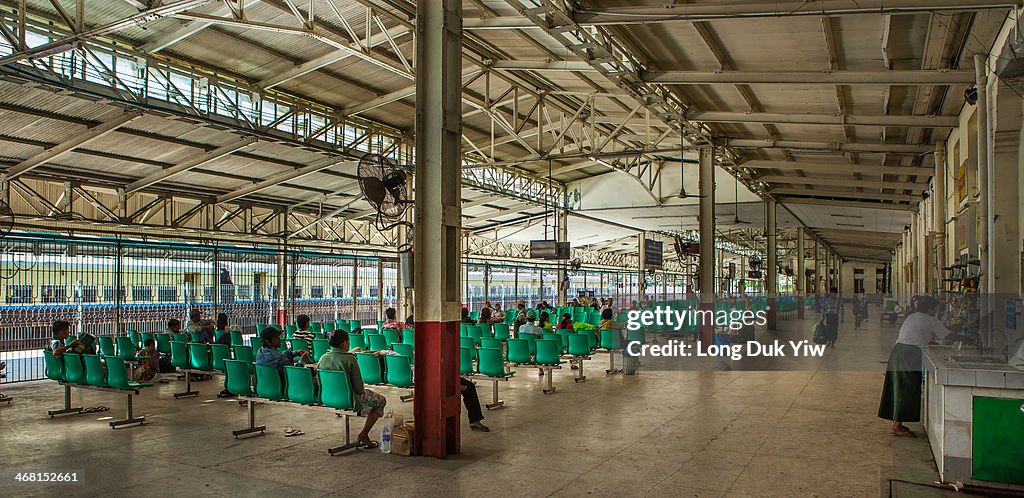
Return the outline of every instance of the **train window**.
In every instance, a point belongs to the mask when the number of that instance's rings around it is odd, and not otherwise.
[[[236,295],[237,299],[246,300],[251,299],[252,286],[246,285],[241,285],[236,287]]]
[[[114,290],[114,286],[104,286],[103,294],[103,298],[104,302],[115,302]],[[122,286],[120,293],[120,298],[122,302],[126,300],[127,295],[126,288]]]
[[[6,302],[9,304],[27,304],[32,302],[32,285],[7,285],[7,293]]]
[[[153,299],[153,292],[151,286],[132,286],[132,297],[133,301],[138,302],[151,302]]]
[[[96,286],[82,286],[81,289],[81,303],[96,303],[98,300],[97,290]]]
[[[310,297],[314,299],[320,299],[324,298],[324,290],[322,286],[311,286],[311,292]]]
[[[343,298],[344,296],[344,289],[342,286],[338,285],[334,285],[333,287],[332,285],[332,298]]]
[[[63,303],[67,302],[67,287],[64,285],[41,285],[41,303]]]
[[[174,286],[159,286],[157,290],[158,298],[158,302],[175,302],[178,300],[177,295],[177,288]]]
[[[378,297],[378,287],[374,286],[370,286],[369,291],[369,297]]]
[[[303,295],[303,286],[293,286],[292,289],[291,298],[296,299],[302,299]]]

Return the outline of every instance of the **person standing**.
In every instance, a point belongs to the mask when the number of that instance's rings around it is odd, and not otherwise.
[[[890,432],[893,436],[902,437],[915,435],[902,423],[921,421],[922,383],[922,350],[933,339],[940,340],[951,333],[935,316],[939,307],[939,301],[929,296],[919,296],[915,302],[915,309],[907,318],[901,326],[897,340],[889,355],[877,417],[892,421]]]
[[[832,287],[829,294],[822,297],[822,311],[827,329],[827,338],[826,347],[834,348],[838,338],[838,326],[839,322],[837,296],[837,289]]]

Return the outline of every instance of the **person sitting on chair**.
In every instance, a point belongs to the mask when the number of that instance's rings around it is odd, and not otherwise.
[[[294,352],[290,350],[280,351],[281,343],[280,337],[282,332],[274,326],[267,326],[260,334],[262,345],[255,357],[255,365],[269,366],[277,368],[282,379],[285,379],[284,366],[294,365],[297,363],[301,365],[309,361],[311,355],[306,351]]]
[[[369,433],[373,426],[384,413],[386,398],[382,395],[365,388],[355,355],[349,352],[350,346],[348,331],[340,330],[335,330],[330,339],[331,349],[321,357],[317,365],[318,370],[330,370],[343,371],[347,373],[352,391],[358,402],[356,410],[360,417],[364,415],[367,419],[362,430],[356,438],[360,448],[379,448],[379,443],[370,439]]]
[[[292,335],[292,340],[299,340],[303,341],[306,347],[303,351],[313,351],[312,342],[317,337],[316,334],[309,330],[310,322],[310,317],[304,314],[296,317],[296,324],[297,330]]]
[[[58,320],[53,322],[51,329],[52,331],[52,337],[45,349],[53,353],[54,357],[60,357],[68,350],[78,346],[79,342],[77,339],[66,345],[65,342],[70,334],[71,326],[69,322],[64,320]]]

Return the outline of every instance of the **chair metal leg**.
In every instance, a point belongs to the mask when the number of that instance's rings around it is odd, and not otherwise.
[[[616,369],[614,365],[614,359],[616,355],[614,351],[609,350],[609,367],[610,368],[606,369],[606,374],[610,374],[621,373],[623,369]]]
[[[116,429],[123,426],[134,425],[143,425],[145,420],[145,416],[139,417],[133,417],[133,394],[128,394],[126,398],[126,418],[123,420],[109,422],[109,424],[112,429]]]
[[[84,407],[71,407],[71,387],[67,385],[64,385],[64,408],[57,410],[49,410],[48,415],[52,418],[57,415],[74,414],[80,414]]]
[[[333,448],[328,449],[328,454],[332,456],[358,447],[358,442],[352,442],[350,434],[350,416],[347,414],[342,414],[344,428],[343,435],[343,445]]]
[[[191,375],[189,370],[185,370],[186,392],[174,393],[175,399],[179,399],[198,396],[198,391],[193,391],[191,387]]]
[[[256,404],[252,399],[248,400],[248,427],[244,429],[231,431],[233,435],[237,440],[239,436],[255,433],[265,434],[266,427],[265,425],[257,426],[255,424],[255,408]]]
[[[554,393],[557,389],[552,385],[553,379],[552,380],[553,372],[553,368],[547,368],[546,377],[546,381],[547,387],[543,391],[544,395]]]
[[[578,368],[574,382],[578,383],[586,381],[586,377],[584,374],[584,361],[581,357],[580,359],[571,360],[578,365]]]
[[[498,380],[494,379],[492,381],[492,403],[484,405],[489,410],[504,407],[504,401],[499,399]]]

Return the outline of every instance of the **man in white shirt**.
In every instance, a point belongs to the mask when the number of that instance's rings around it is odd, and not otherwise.
[[[912,436],[913,432],[901,422],[920,422],[922,378],[922,350],[933,338],[939,340],[952,333],[935,316],[940,302],[929,296],[916,296],[914,303],[914,312],[907,317],[901,327],[897,341],[890,352],[878,414],[880,418],[892,421],[891,436]]]

